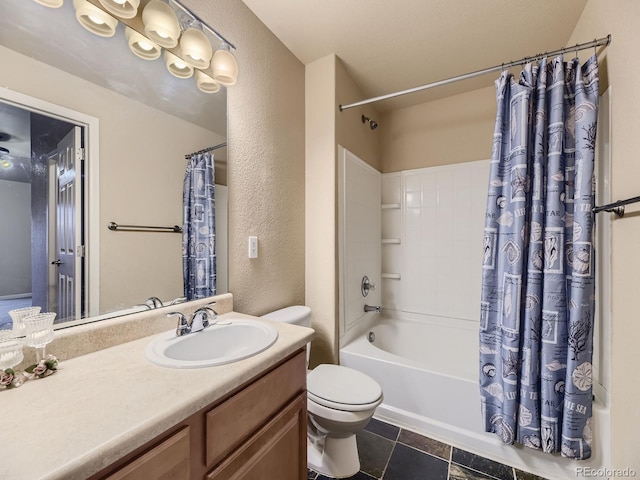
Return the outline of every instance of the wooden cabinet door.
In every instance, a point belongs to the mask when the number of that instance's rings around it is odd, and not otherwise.
[[[285,408],[234,452],[216,468],[207,475],[207,480],[302,480],[307,478],[306,455],[306,393],[303,392],[292,400]]]
[[[190,480],[190,427],[185,427],[135,460],[108,476],[105,480]]]

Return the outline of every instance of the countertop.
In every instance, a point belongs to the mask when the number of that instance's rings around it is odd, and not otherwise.
[[[0,480],[67,480],[84,479],[112,463],[281,361],[310,341],[314,330],[275,322],[279,335],[275,344],[260,354],[231,364],[197,369],[173,369],[154,366],[144,357],[144,348],[156,334],[60,362],[57,373],[46,378],[28,381],[19,388],[0,392],[0,406],[4,418],[0,423]],[[232,312],[218,318],[235,317],[256,318]]]

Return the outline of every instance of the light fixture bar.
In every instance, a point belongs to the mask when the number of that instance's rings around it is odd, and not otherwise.
[[[231,49],[236,50],[235,46],[216,30],[210,26],[186,7],[178,0],[169,0],[169,4],[174,4],[188,15],[197,21],[201,23],[202,27],[208,30],[212,34],[216,37],[222,42],[230,47]]]

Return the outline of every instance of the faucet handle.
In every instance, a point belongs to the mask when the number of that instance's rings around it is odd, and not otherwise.
[[[194,311],[191,320],[191,331],[196,332],[208,327],[210,324],[210,319],[214,321],[217,316],[216,312],[208,306],[203,306]],[[196,322],[197,319],[200,322]]]
[[[185,334],[190,333],[191,327],[188,322],[185,316],[180,312],[170,312],[165,316],[170,317],[178,316],[178,324],[176,330],[176,336],[181,336]]]
[[[211,303],[206,304],[204,308],[207,308],[214,312],[215,316],[216,315],[218,314],[216,310],[212,308],[218,303],[215,301],[209,302]]]
[[[150,309],[154,309],[159,308],[164,306],[163,303],[158,297],[153,296],[149,298],[145,301],[145,305]]]

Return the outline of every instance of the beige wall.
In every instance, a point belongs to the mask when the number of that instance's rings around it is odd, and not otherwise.
[[[185,168],[184,154],[219,142],[221,138],[216,134],[190,123],[154,109],[0,46],[0,64],[12,66],[2,70],[2,85],[17,92],[68,108],[99,119],[99,160],[100,206],[99,215],[90,217],[90,228],[98,228],[100,232],[100,306],[97,311],[103,312],[141,303],[148,297],[153,295],[165,299],[182,296],[181,236],[174,234],[114,232],[107,230],[107,222],[114,221],[121,224],[173,225],[182,223],[182,187]]]
[[[235,53],[239,66],[239,76],[236,85],[228,89],[229,125],[228,130],[229,240],[229,287],[234,296],[234,309],[245,313],[259,315],[274,309],[294,304],[303,304],[305,300],[304,245],[304,154],[304,67],[240,0],[207,1],[203,0],[185,0],[185,5],[198,13],[202,19],[220,30],[238,48]],[[259,238],[259,258],[249,259],[247,253],[248,237],[253,235]]]
[[[382,169],[384,173],[485,159],[491,157],[491,142],[495,121],[495,87],[489,87],[385,113],[380,127],[382,138]],[[486,82],[492,83],[490,76]]]
[[[306,66],[306,126],[305,225],[306,240],[305,253],[306,303],[312,310],[312,325],[316,332],[311,351],[311,365],[337,362],[337,326],[336,322],[338,305],[337,286],[337,271],[336,202],[336,160],[335,93],[336,59],[335,55],[329,55]]]
[[[335,82],[336,87],[335,98],[335,113],[336,135],[337,144],[341,145],[378,170],[382,170],[381,140],[385,125],[374,105],[368,105],[360,107],[356,107],[339,112],[338,105],[346,105],[361,100],[365,97],[348,73],[342,61],[338,57],[336,61]],[[368,123],[362,123],[362,114],[378,122],[378,129],[371,130]]]
[[[372,107],[354,108],[341,113],[337,106],[362,99],[363,95],[346,70],[341,60],[333,54],[306,65],[306,192],[306,223],[306,303],[313,311],[313,323],[316,333],[312,348],[311,365],[328,362],[337,362],[339,341],[338,314],[337,196],[337,146],[342,145],[376,168],[381,169],[379,146],[380,139],[379,129],[372,131],[367,124],[363,124],[360,116],[364,114],[378,121],[377,111]]]
[[[638,121],[640,109],[640,90],[638,86],[640,67],[636,60],[637,49],[640,44],[640,30],[637,25],[640,14],[640,3],[635,0],[620,0],[613,3],[606,0],[589,0],[567,46],[612,34],[612,44],[599,55],[601,68],[601,90],[611,85],[611,101],[612,199],[622,199],[638,196],[640,192],[640,175]],[[612,467],[633,468],[640,474],[640,443],[637,438],[640,421],[640,385],[637,372],[640,367],[638,348],[640,329],[637,301],[639,286],[640,253],[637,248],[640,235],[640,208],[636,205],[629,205],[625,217],[613,220],[611,258],[612,280],[612,316],[603,320],[611,322],[612,329],[611,348],[611,405]],[[583,59],[592,52],[581,52]]]

